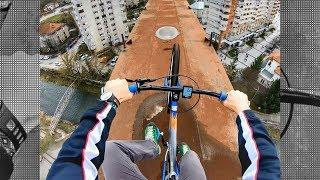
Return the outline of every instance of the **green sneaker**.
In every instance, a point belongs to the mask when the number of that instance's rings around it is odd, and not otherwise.
[[[190,152],[190,148],[186,143],[182,142],[179,148],[179,153],[181,157],[185,155],[189,150]]]
[[[145,129],[145,140],[152,140],[158,147],[158,154],[160,154],[161,153],[161,149],[158,143],[158,139],[159,140],[161,134],[159,128],[152,122],[148,124]]]

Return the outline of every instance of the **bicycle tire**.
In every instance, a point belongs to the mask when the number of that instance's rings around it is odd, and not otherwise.
[[[180,59],[180,48],[178,44],[174,44],[172,52],[171,65],[170,71],[171,70],[170,74],[172,77],[171,76],[171,81],[170,86],[177,86],[179,82],[178,83],[179,76],[178,78],[179,73]]]

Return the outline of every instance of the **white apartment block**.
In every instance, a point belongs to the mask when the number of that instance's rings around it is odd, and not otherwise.
[[[128,28],[126,24],[127,18],[126,13],[125,4],[124,0],[72,0],[73,10],[73,14],[78,25],[79,29],[84,41],[91,50],[98,52],[109,46],[118,44],[123,42],[122,35],[126,41],[129,33]]]
[[[273,84],[273,82],[280,79],[281,72],[280,67],[280,52],[279,50],[275,50],[274,52],[270,54],[267,60],[267,63],[265,67],[261,69],[260,73],[259,73],[257,81],[262,85],[268,88]]]
[[[204,7],[204,2],[202,1],[197,1],[190,5],[190,7],[197,16],[197,18],[198,18],[200,22],[202,22]]]
[[[272,23],[272,21],[279,10],[280,6],[280,0],[205,0],[205,6],[203,18],[203,22],[208,40],[213,31],[213,40],[217,42],[219,45],[226,46],[238,46],[242,44],[247,40],[255,36],[257,36],[269,27],[268,24]]]

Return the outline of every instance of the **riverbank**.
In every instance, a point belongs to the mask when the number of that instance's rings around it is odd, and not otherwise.
[[[46,81],[44,82],[49,82],[63,86],[69,87],[76,79],[76,81],[74,85],[75,88],[85,92],[87,92],[94,95],[99,95],[100,93],[101,87],[103,86],[103,82],[90,80],[89,79],[77,78],[76,76],[72,76],[66,75],[63,73],[59,71],[46,69],[41,69],[40,72],[40,76],[41,80]]]
[[[60,120],[55,131],[56,132],[53,136],[49,133],[50,129],[50,125],[52,120],[52,117],[45,114],[44,112],[40,111],[40,118],[39,116],[40,122],[40,155],[41,155],[47,151],[49,147],[58,142],[64,139],[76,129],[76,125],[72,123],[69,121]]]

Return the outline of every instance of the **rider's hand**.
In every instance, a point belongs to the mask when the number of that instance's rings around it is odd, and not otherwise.
[[[242,92],[233,90],[227,93],[228,95],[227,99],[223,102],[224,106],[225,106],[232,110],[238,114],[243,111],[251,109],[250,108],[250,101],[248,100],[248,96]]]
[[[128,86],[128,82],[124,79],[117,79],[106,82],[104,89],[104,90],[108,92],[112,92],[117,99],[118,99],[120,103],[131,99],[133,96],[133,95],[129,90]]]

